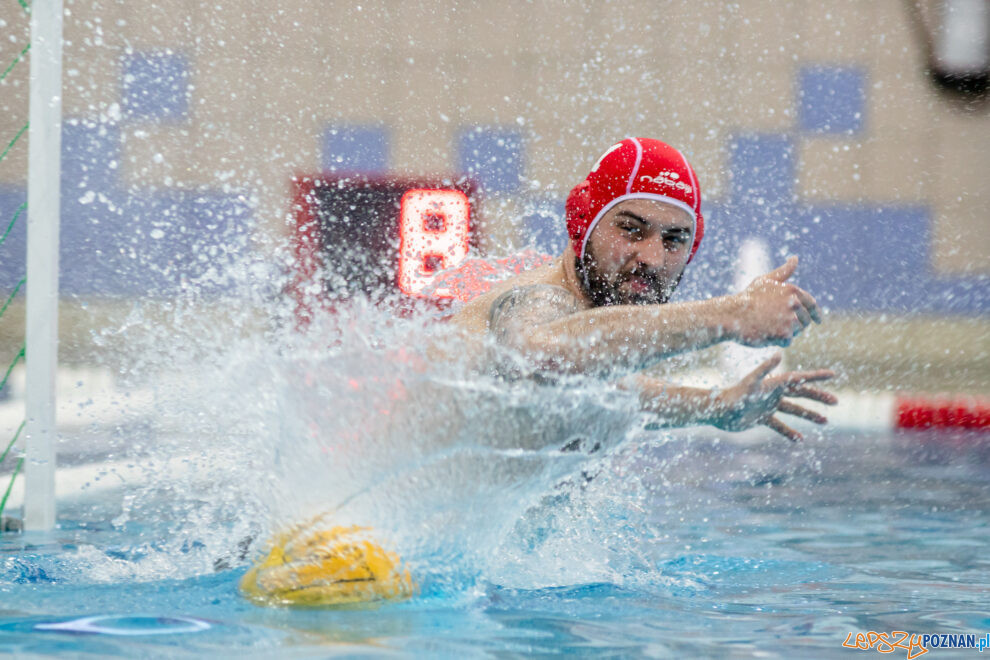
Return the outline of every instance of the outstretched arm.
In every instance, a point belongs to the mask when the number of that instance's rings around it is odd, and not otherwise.
[[[820,322],[820,312],[814,299],[800,288],[786,282],[797,266],[797,259],[792,257],[785,265],[757,279],[743,293],[702,301],[656,305],[620,305],[581,310],[578,299],[564,288],[548,285],[536,285],[510,290],[495,300],[490,311],[488,328],[498,342],[523,353],[535,369],[547,368],[570,373],[606,373],[618,370],[639,369],[666,357],[688,350],[704,348],[721,341],[733,340],[749,346],[786,345],[812,321]]]
[[[621,387],[638,391],[643,409],[657,414],[661,423],[668,427],[678,427],[709,424],[728,431],[740,431],[759,425],[764,425],[794,441],[802,439],[802,435],[779,419],[778,414],[783,413],[803,418],[818,424],[827,423],[825,417],[793,402],[789,398],[802,398],[832,405],[837,402],[835,395],[808,384],[831,379],[835,374],[829,370],[784,373],[774,376],[768,375],[780,362],[782,355],[778,354],[763,363],[734,386],[721,391],[679,386],[638,374],[627,378],[620,382]]]

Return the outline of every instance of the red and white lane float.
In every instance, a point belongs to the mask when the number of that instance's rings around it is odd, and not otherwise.
[[[934,430],[975,430],[990,431],[990,397],[959,394],[937,394],[882,392],[867,392],[845,390],[836,392],[840,402],[835,406],[811,405],[828,417],[828,427],[846,430],[865,431]]]

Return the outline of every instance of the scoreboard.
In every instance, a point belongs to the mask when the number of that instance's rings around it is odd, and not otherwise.
[[[345,175],[329,174],[303,175],[293,178],[292,246],[295,258],[295,271],[291,286],[300,318],[308,317],[313,303],[330,304],[356,296],[367,296],[381,303],[395,298],[443,301],[451,297],[441,288],[432,287],[436,273],[462,263],[474,243],[472,211],[477,198],[477,187],[469,180],[449,181],[372,176],[349,173]]]

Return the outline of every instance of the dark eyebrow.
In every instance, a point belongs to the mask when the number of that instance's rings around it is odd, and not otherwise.
[[[633,220],[645,225],[650,224],[644,218],[630,211],[622,209],[616,213],[616,217],[625,217]]]
[[[650,226],[650,222],[641,216],[630,211],[624,209],[616,212],[616,217],[622,217],[630,219],[645,225]],[[676,226],[664,230],[665,233],[670,234],[691,234],[691,227]]]

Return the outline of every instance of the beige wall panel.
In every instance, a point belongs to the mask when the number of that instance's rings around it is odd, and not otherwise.
[[[675,57],[679,60],[707,59],[727,53],[731,43],[726,38],[731,32],[736,19],[737,12],[731,5],[715,0],[673,0],[661,4],[656,26],[659,31],[657,49],[662,56]]]
[[[216,60],[231,60],[247,64],[262,59],[279,56],[276,50],[271,44],[260,45],[255,39],[259,23],[264,24],[267,20],[268,10],[259,9],[259,0],[219,0],[214,2],[198,4],[190,9],[189,23],[192,36],[186,42],[200,64],[204,65]]]
[[[591,54],[597,52],[609,60],[611,68],[631,66],[641,69],[662,67],[662,58],[670,51],[667,47],[670,31],[664,4],[650,0],[628,0],[616,4],[596,3],[589,15],[592,28],[592,38],[587,44],[586,53]]]
[[[214,15],[213,23],[232,40],[244,39],[260,58],[272,57],[282,59],[293,57],[306,60],[318,59],[329,53],[360,50],[368,40],[379,43],[387,16],[384,12],[372,12],[361,3],[362,10],[357,12],[356,3],[329,2],[306,0],[284,0],[274,3],[251,0]]]
[[[320,81],[320,90],[316,95],[310,94],[309,109],[336,121],[357,122],[373,122],[385,120],[385,110],[388,106],[390,80],[386,74],[389,65],[388,54],[375,54],[361,55],[350,53],[341,53],[330,58],[325,64],[310,74],[312,81]]]
[[[868,165],[864,173],[866,185],[865,192],[868,199],[883,202],[889,201],[915,203],[927,203],[934,191],[936,170],[933,158],[933,140],[930,135],[910,130],[895,131],[889,130],[882,134],[868,138],[866,142]]]
[[[990,179],[990,119],[985,115],[963,115],[952,111],[939,114],[937,122],[936,172],[934,198],[936,211],[933,252],[935,269],[946,273],[974,272],[990,273],[990,188],[987,184]]]
[[[364,122],[375,121],[380,117],[384,101],[384,92],[377,58],[360,58],[350,55],[341,55],[328,62],[315,66],[295,59],[263,61],[253,64],[239,63],[233,60],[209,65],[212,71],[210,76],[220,80],[225,89],[218,97],[223,98],[231,93],[237,94],[237,98],[229,104],[230,115],[250,116],[254,122],[267,118],[276,121],[311,121],[315,118],[358,120]],[[227,72],[241,76],[224,80]]]
[[[521,49],[528,51],[573,57],[580,57],[589,53],[606,41],[596,21],[592,3],[587,0],[578,1],[570,0],[536,0],[525,6],[525,19],[520,24],[520,37],[518,41]]]
[[[262,4],[257,11],[256,20],[252,21],[253,29],[251,42],[259,46],[259,56],[268,55],[282,59],[297,58],[308,62],[314,55],[322,53],[327,41],[326,36],[336,36],[335,21],[328,21],[321,10],[321,4],[305,0],[282,0],[276,3]]]
[[[261,155],[254,145],[254,141],[230,130],[209,131],[201,126],[194,128],[154,125],[125,130],[122,148],[125,181],[136,186],[157,185],[163,183],[168,186],[189,187],[209,186],[216,187],[227,185],[238,189],[246,182],[256,185],[255,169]]]
[[[912,70],[924,67],[925,63],[923,50],[912,17],[911,3],[907,3],[902,0],[874,0],[875,10],[874,38],[869,42],[872,50],[871,58],[887,71],[894,66],[902,67],[902,70]]]
[[[447,3],[436,3],[440,5],[450,5],[436,10],[447,14],[451,33],[455,40],[451,47],[460,52],[512,56],[519,54],[525,48],[522,42],[522,24],[529,19],[529,3],[524,0],[501,0],[497,2],[485,2],[481,0],[475,0],[469,2]]]
[[[63,116],[92,116],[107,112],[112,105],[116,104],[117,111],[121,110],[122,96],[122,49],[106,47],[78,50],[73,47],[65,50],[63,64]]]
[[[665,61],[666,68],[656,74],[660,83],[655,91],[651,90],[657,103],[650,110],[660,123],[659,128],[666,133],[693,133],[704,136],[709,130],[719,130],[736,125],[738,121],[734,108],[734,94],[732,68],[731,63],[721,57],[692,58],[683,54],[676,57],[670,56]]]
[[[868,162],[868,151],[860,141],[829,138],[812,138],[803,140],[799,143],[798,154],[798,176],[797,187],[798,193],[804,200],[845,201],[852,202],[861,201],[865,196],[865,181]]]
[[[332,106],[335,78],[333,72],[306,66],[293,60],[261,63],[255,73],[257,84],[253,85],[254,93],[253,102],[245,109],[253,119],[278,123],[287,122],[313,121],[314,116],[328,112]]]
[[[260,86],[263,81],[258,79],[256,64],[235,58],[223,57],[200,57],[195,60],[190,82],[196,86],[190,97],[190,120],[197,125],[206,125],[212,130],[243,131],[243,123],[253,108],[262,101]]]
[[[784,132],[792,130],[796,124],[796,99],[797,95],[794,63],[783,58],[766,58],[767,64],[752,65],[741,61],[738,70],[739,74],[731,105],[733,109],[732,122],[736,127],[749,131]]]
[[[30,15],[24,11],[18,2],[14,0],[13,2],[6,2],[0,3],[0,64],[0,73],[24,47],[30,41]]]
[[[65,5],[65,13],[63,23],[63,46],[67,62],[69,50],[75,50],[77,54],[85,54],[105,48],[119,49],[128,43],[128,36],[135,26],[131,22],[131,17],[124,4],[115,0],[89,0]]]
[[[202,15],[197,11],[198,3],[193,0],[157,0],[153,2],[122,2],[121,16],[126,22],[126,43],[136,49],[183,46],[189,44]],[[229,11],[236,11],[238,7],[228,4]],[[209,6],[220,4],[212,1]]]
[[[448,54],[406,51],[402,54],[384,56],[379,68],[367,70],[365,78],[373,78],[372,82],[384,80],[385,84],[378,84],[384,103],[377,110],[377,114],[387,120],[394,129],[400,130],[406,122],[415,122],[421,125],[436,123],[458,124],[460,120],[460,105],[465,93],[464,72],[465,68],[460,58]],[[359,85],[363,81],[354,81]]]
[[[526,106],[522,92],[528,75],[528,69],[524,58],[516,58],[508,56],[469,55],[463,63],[463,87],[459,96],[463,121],[467,123],[492,123],[501,124],[512,123],[525,113]]]
[[[871,42],[872,52],[866,63],[869,67],[868,75],[866,128],[874,136],[900,135],[904,130],[931,133],[932,115],[939,110],[932,85],[925,73],[926,64],[922,46],[909,19],[909,11],[905,3],[897,0],[878,0],[876,12],[877,22],[876,35]]]
[[[581,181],[603,152],[622,137],[605,136],[603,129],[595,125],[585,125],[578,130],[552,122],[535,122],[531,130],[526,151],[526,171],[528,180],[539,182],[539,190],[565,197],[572,187]]]
[[[450,12],[440,3],[433,0],[391,0],[388,5],[388,11],[379,15],[388,17],[385,26],[387,38],[393,49],[400,52],[404,50],[447,52],[459,50],[459,27]]]
[[[872,44],[877,37],[876,10],[875,0],[831,0],[827,2],[800,2],[798,14],[799,54],[802,60],[812,62],[828,62],[847,63],[862,60],[872,53]]]
[[[584,132],[585,128],[598,120],[602,110],[600,88],[595,77],[583,68],[580,61],[568,55],[546,56],[536,54],[528,71],[519,71],[522,88],[520,96],[526,100],[526,116],[537,122],[558,123],[557,132],[563,130]]]
[[[865,130],[875,135],[895,135],[907,130],[922,134],[931,135],[933,118],[942,108],[932,89],[931,83],[921,70],[912,70],[902,66],[897,69],[885,70],[879,65],[868,71]]]
[[[549,54],[539,53],[532,56],[525,71],[521,71],[521,86],[520,94],[526,101],[526,116],[535,121],[551,121],[570,126],[584,118],[585,122],[589,121],[592,106],[595,101],[592,94],[593,90],[588,77],[577,59],[565,54]]]
[[[320,52],[324,54],[337,54],[341,52],[349,52],[355,54],[363,54],[387,51],[395,47],[394,38],[389,29],[392,20],[393,8],[388,0],[377,0],[354,2],[354,0],[332,0],[334,1],[309,2],[313,12],[313,19],[310,24],[311,29],[315,29],[319,35]]]
[[[0,154],[4,151],[28,122],[29,116],[28,93],[29,62],[26,58],[18,64],[0,85]],[[24,132],[0,163],[0,183],[15,183],[22,186],[26,181],[27,175],[28,141],[28,131]],[[9,62],[5,62],[2,67],[6,68]]]
[[[29,17],[16,1],[0,3],[0,74],[18,57],[19,61],[0,84],[0,154],[28,121],[29,115],[28,103],[30,59],[29,55],[19,55],[30,40]],[[24,185],[27,177],[27,132],[25,132],[0,164],[0,184]],[[3,232],[9,219],[0,218]]]
[[[732,50],[733,56],[743,68],[780,66],[783,61],[792,62],[799,48],[800,40],[799,36],[802,8],[801,2],[785,1],[768,2],[764,0],[743,0],[734,3],[735,7],[726,9],[734,19],[726,35],[725,44]]]

